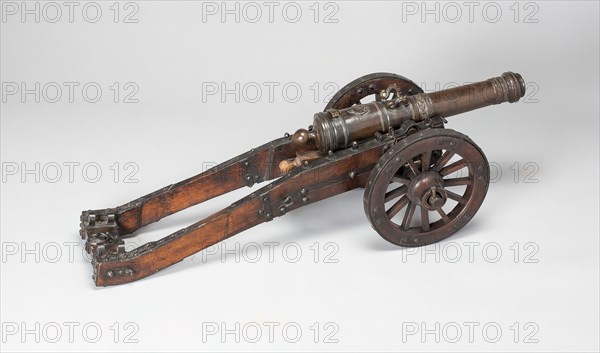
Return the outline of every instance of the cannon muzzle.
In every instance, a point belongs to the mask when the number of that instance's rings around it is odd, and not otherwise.
[[[500,76],[476,83],[430,93],[421,93],[413,95],[407,95],[392,85],[380,93],[381,101],[377,101],[366,104],[358,104],[349,108],[337,110],[332,109],[315,114],[313,125],[314,129],[310,131],[303,129],[298,130],[293,137],[295,143],[303,145],[313,141],[322,154],[350,146],[353,142],[357,142],[374,137],[376,133],[384,133],[392,129],[399,129],[405,121],[425,122],[434,117],[448,117],[492,105],[506,102],[513,103],[518,101],[525,93],[525,83],[520,73],[506,72]]]

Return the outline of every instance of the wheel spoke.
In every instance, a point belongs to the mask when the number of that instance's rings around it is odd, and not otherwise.
[[[421,170],[422,172],[426,172],[429,171],[430,163],[431,159],[432,151],[426,151],[428,152],[424,152],[421,157]]]
[[[386,203],[403,195],[407,192],[407,186],[403,185],[391,191],[390,191],[385,194],[384,203]]]
[[[412,221],[412,217],[413,217],[416,206],[416,204],[412,202],[410,202],[407,209],[402,222],[402,227],[406,230],[410,229],[410,225]]]
[[[413,158],[409,159],[408,159],[407,163],[410,169],[414,176],[418,175],[419,174],[419,170],[418,168],[412,159]]]
[[[421,219],[422,227],[424,231],[428,231],[430,230],[429,217],[429,209],[428,211],[425,207],[421,206]]]
[[[448,190],[445,190],[446,193],[449,198],[454,200],[458,202],[459,204],[463,204],[466,203],[466,199],[464,197],[453,192]]]
[[[460,186],[467,185],[471,185],[472,183],[471,178],[469,177],[461,177],[463,178],[458,178],[444,179],[443,184],[444,182],[444,187]]]
[[[435,164],[433,168],[433,170],[439,172],[441,168],[445,166],[454,155],[456,153],[452,152],[454,151],[446,150],[440,158]]]
[[[408,204],[409,200],[407,196],[405,194],[401,199],[396,202],[392,207],[386,211],[386,213],[389,219],[391,219]]]
[[[445,176],[451,174],[468,166],[467,162],[463,159],[460,160],[455,162],[445,167],[439,171],[442,176]]]
[[[443,209],[440,207],[436,207],[436,210],[443,220],[446,223],[450,221],[450,219]]]
[[[393,177],[392,178],[392,182],[396,182],[402,184],[407,185],[410,183],[410,179],[408,178],[396,175]]]

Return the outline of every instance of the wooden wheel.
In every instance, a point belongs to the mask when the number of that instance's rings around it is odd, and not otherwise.
[[[450,129],[431,129],[412,134],[389,149],[375,166],[367,182],[364,197],[365,212],[373,228],[385,239],[397,245],[411,247],[432,244],[448,237],[468,223],[475,214],[484,200],[489,184],[489,165],[485,156],[479,147],[466,136]]]
[[[380,92],[391,87],[397,87],[397,92],[387,92],[399,95],[410,95],[424,92],[420,87],[410,80],[400,75],[389,73],[375,73],[363,76],[351,82],[339,90],[332,98],[326,106],[324,111],[331,109],[339,109],[348,108],[354,105],[364,103],[368,100],[370,96],[375,96],[369,100],[381,100]],[[364,98],[365,102],[361,102]]]

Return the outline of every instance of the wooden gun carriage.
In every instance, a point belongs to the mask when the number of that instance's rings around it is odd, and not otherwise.
[[[489,165],[481,149],[467,136],[444,127],[447,117],[494,104],[518,101],[525,93],[525,83],[519,74],[508,72],[500,76],[476,83],[426,94],[413,82],[399,75],[380,73],[364,76],[343,87],[331,100],[322,112],[315,114],[313,125],[255,148],[200,174],[164,188],[115,208],[85,211],[81,214],[80,235],[86,242],[86,249],[92,256],[93,278],[96,285],[103,286],[127,283],[150,275],[210,246],[250,228],[283,215],[298,208],[359,187],[365,187],[363,202],[366,215],[373,228],[385,239],[400,246],[415,247],[434,243],[446,238],[464,226],[475,214],[484,200],[489,184]],[[123,238],[144,226],[189,207],[234,190],[269,181],[266,185],[218,212],[157,241],[150,242],[131,251],[125,251]]]

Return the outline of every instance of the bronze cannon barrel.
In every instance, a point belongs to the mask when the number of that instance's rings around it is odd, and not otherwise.
[[[525,83],[521,75],[509,71],[499,76],[484,81],[430,93],[423,93],[407,96],[401,95],[392,100],[378,101],[366,104],[355,105],[349,108],[316,113],[314,117],[312,132],[301,129],[294,134],[293,139],[297,144],[304,144],[314,140],[321,154],[348,147],[355,141],[359,141],[374,137],[376,133],[386,133],[390,128],[397,129],[407,120],[411,119],[417,122],[423,121],[434,117],[448,117],[484,107],[505,102],[517,102],[525,93]]]
[[[447,117],[459,114],[487,106],[506,102],[513,103],[518,101],[525,93],[525,83],[521,75],[517,73],[507,72],[498,77],[495,77],[484,81],[422,95],[423,95],[431,106],[432,111],[428,112],[428,116],[435,115],[443,117]]]

